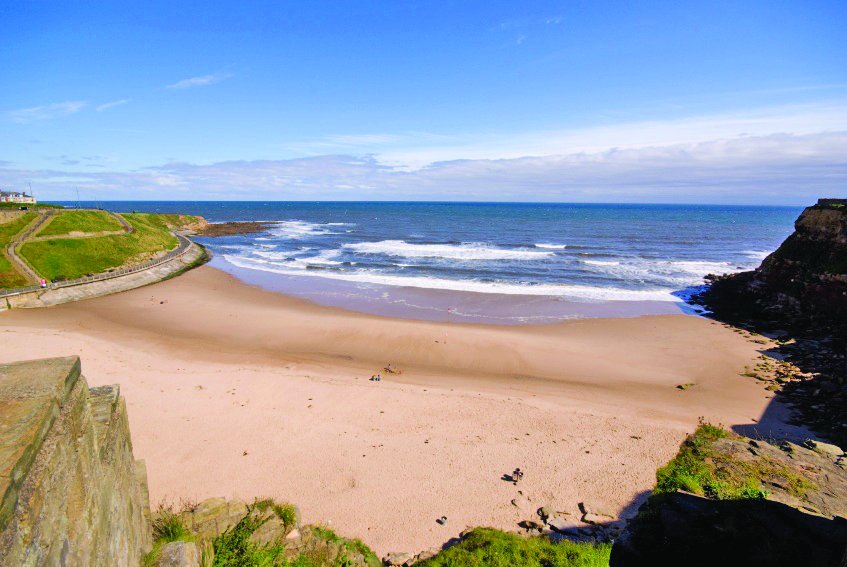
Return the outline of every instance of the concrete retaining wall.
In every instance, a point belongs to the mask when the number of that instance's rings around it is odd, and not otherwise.
[[[191,243],[188,249],[184,254],[169,261],[147,269],[114,278],[91,282],[73,286],[34,291],[0,298],[0,310],[8,308],[26,308],[43,307],[102,296],[132,289],[157,282],[178,272],[202,258],[205,253],[203,249],[195,243]]]

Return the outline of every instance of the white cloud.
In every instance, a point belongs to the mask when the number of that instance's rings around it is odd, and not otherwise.
[[[302,146],[299,150],[320,154],[294,159],[228,161],[209,164],[171,163],[128,172],[110,171],[87,172],[12,170],[8,164],[0,172],[9,183],[27,179],[39,184],[39,194],[56,199],[72,184],[99,198],[339,200],[343,199],[666,202],[803,204],[823,195],[842,196],[847,185],[847,103],[758,109],[750,112],[597,126],[580,129],[482,136],[443,136],[427,133],[335,135]],[[78,181],[56,182],[79,176]]]
[[[83,101],[68,101],[66,102],[56,103],[9,111],[6,113],[9,120],[19,123],[28,123],[41,120],[45,120],[78,112],[87,106],[87,102]]]
[[[121,99],[101,104],[96,107],[96,112],[101,112],[120,106],[127,104],[132,100],[130,99]]]
[[[206,86],[218,83],[232,77],[232,74],[224,73],[217,74],[212,74],[184,79],[172,84],[165,86],[165,89],[174,90],[179,90],[202,86]]]
[[[528,156],[562,155],[582,153],[600,153],[613,149],[623,149],[698,143],[706,141],[783,133],[802,135],[819,132],[847,130],[847,102],[818,105],[786,106],[731,113],[690,117],[676,119],[620,123],[572,129],[503,134],[488,134],[483,137],[469,136],[447,142],[399,145],[378,152],[381,159],[387,163],[411,169],[421,168],[435,162],[463,159],[511,159]]]
[[[1,170],[8,181],[30,179],[43,196],[55,199],[66,197],[68,186],[76,186],[96,198],[325,200],[370,199],[595,202],[667,202],[804,204],[822,195],[842,195],[847,184],[847,131],[799,135],[781,134],[637,148],[609,149],[602,152],[499,159],[476,159],[439,162],[411,171],[393,167],[375,158],[333,155],[283,160],[232,161],[203,165],[175,163],[128,172],[89,172]]]

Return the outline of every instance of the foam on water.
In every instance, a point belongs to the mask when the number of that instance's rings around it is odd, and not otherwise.
[[[288,220],[284,221],[275,221],[275,225],[270,231],[272,235],[279,238],[296,240],[315,236],[337,234],[331,227],[347,226],[347,223],[314,223],[297,220]]]
[[[416,258],[438,258],[458,260],[536,260],[553,256],[553,252],[544,252],[522,249],[505,249],[481,243],[444,244],[417,244],[399,240],[386,240],[377,242],[348,243],[343,245],[344,248],[359,254],[379,254],[393,257]]]
[[[459,297],[475,303],[481,318],[488,305],[504,303],[493,294],[524,295],[528,298],[507,298],[515,317],[528,305],[555,307],[573,299],[581,304],[614,301],[618,311],[627,308],[622,301],[660,300],[666,309],[671,301],[679,302],[689,288],[703,284],[703,276],[754,268],[791,233],[799,208],[693,206],[689,205],[603,205],[464,203],[303,203],[205,202],[191,203],[136,202],[108,204],[113,210],[197,214],[212,222],[259,220],[273,223],[262,233],[199,239],[239,275],[279,282],[278,291],[296,290],[301,285],[314,298],[325,292],[338,298],[364,291],[372,301],[380,301],[381,285],[394,297],[412,297],[423,306],[436,294],[454,308]],[[468,291],[484,294],[468,299]],[[307,276],[305,282],[290,276]]]
[[[370,270],[360,270],[347,272],[331,271],[313,271],[290,269],[277,263],[231,255],[224,255],[225,259],[232,264],[241,268],[256,269],[291,276],[311,276],[359,283],[457,291],[511,295],[527,295],[559,297],[576,301],[680,301],[672,294],[673,288],[661,289],[637,290],[596,286],[557,284],[525,284],[505,282],[493,282],[474,280],[459,280],[440,278],[390,275]]]

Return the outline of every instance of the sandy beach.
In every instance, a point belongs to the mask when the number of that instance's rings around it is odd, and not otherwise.
[[[392,319],[324,307],[249,286],[207,265],[170,281],[116,295],[51,308],[0,312],[1,361],[79,354],[90,385],[119,383],[127,402],[136,457],[146,459],[152,503],[220,497],[271,496],[298,504],[306,522],[322,522],[346,536],[363,538],[378,554],[438,547],[468,526],[487,525],[511,530],[531,515],[510,503],[521,489],[535,507],[548,506],[569,513],[578,525],[577,504],[582,501],[611,514],[631,514],[655,481],[655,469],[669,459],[700,417],[729,426],[756,424],[772,400],[759,383],[739,375],[766,348],[713,321],[689,315],[667,315],[614,319],[586,319],[539,326],[483,326]],[[367,380],[390,362],[403,372],[376,382]],[[500,478],[519,466],[526,473],[518,488]],[[434,521],[443,515],[449,519],[444,527]],[[695,384],[684,392],[675,386]]]

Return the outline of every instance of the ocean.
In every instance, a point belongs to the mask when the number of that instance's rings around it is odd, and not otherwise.
[[[542,323],[572,317],[641,315],[692,311],[685,301],[709,273],[727,273],[754,268],[790,234],[801,207],[596,204],[333,202],[123,202],[82,203],[117,211],[174,212],[201,215],[211,222],[257,220],[276,222],[271,230],[257,234],[197,239],[215,253],[213,264],[253,284],[318,302],[378,314],[441,320],[502,323]]]

